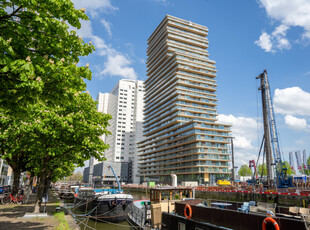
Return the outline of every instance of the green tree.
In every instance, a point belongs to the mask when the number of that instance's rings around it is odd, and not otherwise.
[[[263,172],[263,176],[267,176],[267,169],[266,164],[259,164],[257,167],[257,173],[259,178],[262,174]]]
[[[70,0],[11,0],[9,1],[1,1],[0,6],[0,144],[1,154],[8,161],[14,172],[14,193],[18,187],[20,172],[26,169],[27,154],[25,146],[28,142],[27,137],[29,117],[33,115],[29,105],[36,103],[40,100],[51,106],[61,105],[69,102],[77,91],[82,91],[86,88],[83,78],[91,80],[91,73],[88,68],[75,66],[81,56],[90,54],[94,47],[85,43],[73,32],[69,33],[67,23],[80,29],[79,19],[88,20],[83,10],[76,10]],[[8,130],[13,133],[7,135]]]
[[[296,173],[292,170],[290,165],[289,162],[285,161],[284,164],[284,165],[287,169],[287,175],[290,176],[295,174]]]
[[[239,176],[251,176],[252,174],[252,172],[248,165],[242,165],[239,170],[238,173]]]
[[[83,177],[83,173],[79,171],[76,172],[71,175],[67,177],[66,178],[67,181],[82,181]]]
[[[0,2],[0,154],[7,161],[14,171],[14,193],[18,187],[20,172],[27,170],[33,175],[39,176],[39,190],[36,204],[40,205],[42,197],[48,187],[49,182],[71,174],[75,166],[82,166],[84,161],[93,156],[100,160],[104,160],[102,153],[108,146],[101,141],[99,137],[108,133],[106,129],[110,116],[96,111],[96,104],[89,94],[85,93],[86,87],[84,79],[91,80],[91,71],[87,67],[78,67],[79,57],[89,55],[94,49],[93,45],[85,43],[74,31],[68,32],[68,24],[79,29],[80,25],[79,20],[89,20],[84,13],[85,9],[74,9],[73,3],[69,0],[11,0]]]

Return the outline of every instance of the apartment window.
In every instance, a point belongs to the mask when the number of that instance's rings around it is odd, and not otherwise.
[[[121,159],[124,159],[124,157],[121,157]]]
[[[116,159],[119,159],[119,157],[116,157]]]
[[[117,143],[117,145],[120,145],[120,143]]]
[[[123,93],[120,93],[120,95],[123,95]]]

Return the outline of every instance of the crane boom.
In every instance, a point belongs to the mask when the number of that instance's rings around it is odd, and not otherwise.
[[[114,171],[113,167],[111,165],[107,167],[110,169],[111,169],[114,176],[118,185],[118,190],[121,190],[121,186],[118,178]]]

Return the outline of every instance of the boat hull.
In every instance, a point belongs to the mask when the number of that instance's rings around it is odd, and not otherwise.
[[[80,211],[81,211],[94,220],[105,222],[110,222],[117,223],[126,220],[127,215],[129,210],[129,205],[131,205],[133,201],[132,195],[126,194],[107,194],[95,198],[95,199],[84,200],[76,198],[75,203]]]

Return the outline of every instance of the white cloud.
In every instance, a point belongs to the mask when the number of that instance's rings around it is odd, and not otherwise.
[[[118,54],[114,56],[108,56],[108,60],[104,65],[105,68],[104,69],[101,73],[103,75],[116,76],[120,76],[124,78],[136,80],[137,79],[137,75],[133,68],[127,66],[131,64],[130,60],[123,55],[119,54]]]
[[[111,0],[73,0],[73,2],[75,6],[75,8],[79,9],[81,8],[85,8],[87,13],[89,12],[90,14],[93,18],[98,16],[98,12],[112,13],[119,9],[111,4]]]
[[[285,124],[289,126],[291,128],[297,130],[304,130],[308,128],[309,128],[309,124],[308,126],[306,119],[302,119],[295,117],[291,115],[286,115],[285,118]]]
[[[235,164],[239,167],[244,164],[248,164],[250,160],[257,159],[258,147],[255,147],[253,143],[258,141],[258,132],[262,126],[261,122],[257,122],[256,119],[248,117],[237,117],[233,115],[228,115],[220,114],[218,117],[219,123],[223,122],[227,122],[232,124],[232,130],[231,136],[234,137],[233,144],[234,142]]]
[[[100,20],[100,21],[106,30],[109,36],[111,37],[112,36],[111,27],[111,23],[110,23],[107,21],[103,19]]]
[[[274,95],[274,102],[275,112],[278,113],[285,115],[295,115],[310,116],[310,93],[303,91],[301,88],[297,87],[290,87],[292,88],[280,89],[276,89]]]
[[[129,66],[133,63],[125,55],[119,52],[109,45],[100,37],[93,34],[92,25],[90,21],[81,21],[81,29],[77,31],[78,35],[91,40],[96,49],[95,54],[102,56],[106,56],[108,61],[104,63],[104,69],[99,71],[100,75],[116,76],[124,78],[136,80],[138,78],[134,68]]]
[[[290,42],[285,38],[286,34],[286,32],[289,28],[289,27],[285,25],[281,25],[277,27],[276,27],[274,31],[269,35],[268,33],[264,32],[263,31],[259,39],[260,40],[255,41],[255,44],[259,46],[267,52],[276,52],[276,49],[281,50],[286,49],[290,49],[291,47]]]
[[[273,47],[271,40],[271,36],[265,32],[264,32],[260,35],[259,40],[255,41],[255,44],[259,46],[267,52],[271,52],[272,50],[272,45]]]
[[[275,29],[275,30],[270,36],[278,36],[278,38],[276,37],[273,43],[274,49],[269,49],[271,50],[265,52],[275,52],[275,48],[282,49],[290,49],[290,42],[285,38],[287,30],[291,27],[295,27],[295,26],[303,28],[303,33],[301,37],[304,39],[310,39],[310,0],[259,0],[261,6],[265,9],[268,16],[273,20],[280,22],[281,25]],[[282,29],[282,33],[277,34],[277,32],[281,32],[276,30],[280,30]],[[261,45],[258,44],[261,39],[259,39],[256,44]]]
[[[91,21],[82,20],[80,21],[81,25],[81,27],[78,31],[77,29],[77,34],[82,37],[85,38],[91,38],[93,35]],[[70,25],[69,27],[69,31],[73,29]]]

